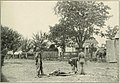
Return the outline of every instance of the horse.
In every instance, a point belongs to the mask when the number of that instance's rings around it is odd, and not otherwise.
[[[8,59],[13,58],[14,52],[13,54],[13,50],[9,51],[8,50],[6,58],[10,58]]]
[[[16,51],[15,53],[14,51],[14,56],[18,56],[20,59],[23,52],[21,51]]]

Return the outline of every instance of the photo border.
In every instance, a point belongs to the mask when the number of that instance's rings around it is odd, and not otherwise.
[[[120,4],[120,0],[70,0],[71,1],[118,1],[119,3],[119,30],[120,30]],[[1,11],[1,2],[4,1],[65,1],[63,0],[1,0],[0,3],[0,13]],[[1,41],[0,44],[0,82],[1,80],[1,75],[2,71],[1,64]],[[120,62],[119,60],[117,63],[118,65],[118,79],[119,77],[118,81],[119,81],[120,77]],[[119,59],[120,60],[120,31],[119,32],[119,57],[118,55]],[[1,27],[0,29],[0,42],[1,40]],[[0,26],[1,24],[1,19],[0,21]],[[65,0],[67,1],[69,1],[67,0]],[[1,16],[1,12],[0,14]],[[31,82],[31,81],[30,80],[30,82]],[[92,83],[92,82],[91,81],[91,83]]]

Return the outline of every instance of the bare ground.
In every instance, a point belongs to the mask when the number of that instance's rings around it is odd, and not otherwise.
[[[4,75],[9,82],[113,82],[111,83],[116,82],[118,82],[118,68],[117,63],[101,63],[89,62],[85,65],[85,69],[86,75],[72,74],[69,76],[54,76],[38,78],[36,75],[36,69],[35,62],[34,60],[18,59],[7,59],[6,61],[5,59],[5,64],[2,69],[2,71]],[[69,64],[67,63],[69,62],[64,61],[58,62],[60,61],[43,61],[43,69],[45,74],[48,74],[60,68],[60,71],[67,72],[65,73],[70,72],[71,72],[71,68]]]

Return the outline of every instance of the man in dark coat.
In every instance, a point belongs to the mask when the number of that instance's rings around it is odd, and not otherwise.
[[[38,52],[40,51],[37,51],[35,57],[37,70],[37,76],[40,77],[40,75],[44,75],[43,71],[42,60],[42,51]]]
[[[71,66],[74,73],[76,74],[78,70],[77,65],[78,57],[75,57],[70,59],[69,58],[68,62]]]

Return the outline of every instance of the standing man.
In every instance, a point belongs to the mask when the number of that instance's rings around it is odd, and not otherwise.
[[[37,70],[37,76],[40,77],[45,74],[43,72],[42,57],[42,50],[39,52],[37,49],[35,57]]]
[[[79,67],[81,68],[80,73],[81,75],[85,75],[84,68],[85,62],[86,60],[84,59],[86,59],[83,47],[82,49],[79,50],[78,57],[79,64],[80,66]]]
[[[57,46],[58,52],[58,58],[61,62],[62,51],[62,48],[59,46]]]

